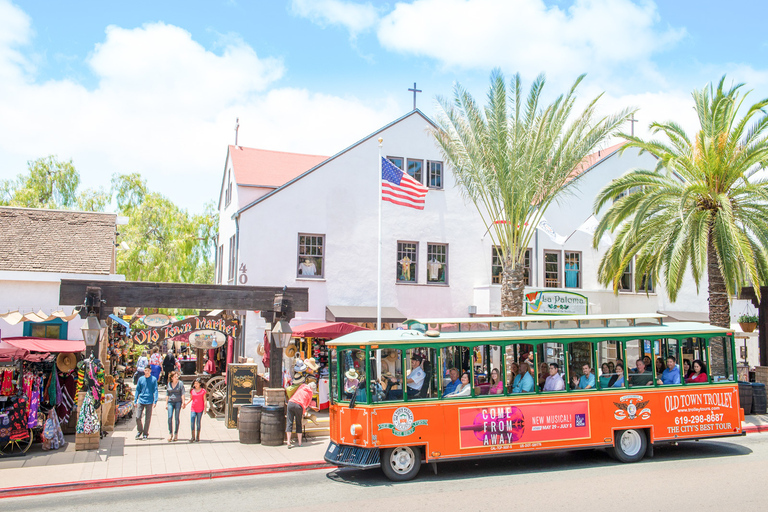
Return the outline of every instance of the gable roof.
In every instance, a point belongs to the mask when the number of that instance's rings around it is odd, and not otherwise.
[[[0,267],[0,271],[24,271],[107,275],[112,273],[112,267],[116,235],[116,214],[9,207],[0,207]]]
[[[234,173],[234,181],[239,185],[245,185],[265,187],[278,187],[326,160],[328,156],[310,155],[250,148],[229,145],[228,149]]]
[[[266,199],[277,193],[309,174],[368,140],[375,137],[382,132],[413,115],[419,115],[431,125],[437,127],[435,123],[418,109],[414,109],[406,114],[366,136],[339,152],[321,162],[290,180],[279,186],[274,190],[258,198],[236,211],[233,217],[239,216],[243,211],[247,210]]]
[[[577,165],[566,180],[567,183],[577,178],[589,170],[616,153],[628,142],[623,140],[622,142],[590,154],[583,158],[581,162]]]

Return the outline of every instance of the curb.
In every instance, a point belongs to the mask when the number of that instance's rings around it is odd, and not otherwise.
[[[257,475],[333,468],[337,466],[321,461],[314,462],[304,462],[287,465],[276,465],[256,466],[200,471],[171,473],[159,475],[152,475],[71,482],[7,488],[0,488],[0,499],[7,498],[50,494],[54,493],[122,487],[162,483]]]
[[[768,425],[748,425],[742,427],[742,431],[746,434],[760,433],[764,432],[768,432]]]

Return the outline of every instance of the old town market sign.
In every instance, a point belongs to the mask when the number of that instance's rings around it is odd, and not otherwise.
[[[141,345],[152,343],[152,344],[183,334],[203,330],[211,330],[220,332],[227,336],[236,337],[238,322],[231,320],[225,320],[221,318],[214,318],[202,316],[197,317],[192,317],[161,327],[157,327],[135,331],[131,338],[133,343]]]

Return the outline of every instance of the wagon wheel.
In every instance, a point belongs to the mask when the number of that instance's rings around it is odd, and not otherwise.
[[[218,376],[210,379],[206,386],[207,397],[209,410],[216,416],[221,416],[225,414],[226,400],[226,384],[223,376]]]
[[[0,456],[16,456],[21,455],[27,452],[31,445],[33,440],[33,433],[32,429],[28,429],[28,434],[26,438],[11,440],[0,444]]]

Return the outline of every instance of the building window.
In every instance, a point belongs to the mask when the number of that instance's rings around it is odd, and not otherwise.
[[[217,274],[218,276],[217,283],[220,284],[223,282],[223,245],[218,245],[217,264],[217,270],[218,268]]]
[[[297,277],[310,278],[322,278],[324,275],[324,241],[325,235],[315,234],[300,234],[298,242],[298,260]]]
[[[559,252],[552,252],[544,251],[544,287],[549,288],[560,288],[560,271]]]
[[[402,171],[403,169],[404,171],[404,159],[401,157],[396,157],[388,156],[387,159],[398,168]]]
[[[229,253],[228,276],[228,281],[233,282],[235,278],[236,264],[236,239],[234,235],[230,237],[229,244]]]
[[[633,280],[632,275],[632,264],[631,261],[625,269],[620,280],[618,289],[621,291],[632,291],[632,284]]]
[[[492,246],[492,260],[491,262],[492,284],[500,284],[502,280],[503,265],[502,264],[502,257],[500,249],[498,246]]]
[[[232,188],[231,173],[231,169],[230,169],[227,174],[227,186],[225,194],[225,207],[229,206],[231,202],[232,196]]]
[[[60,319],[55,319],[47,322],[38,322],[25,321],[23,326],[22,335],[38,338],[59,339],[67,339],[68,333],[68,323]]]
[[[396,264],[397,278],[397,282],[403,282],[416,283],[418,251],[418,242],[397,242],[397,260]]]
[[[443,163],[436,161],[427,161],[428,177],[428,181],[427,183],[429,188],[442,189],[443,187]]]
[[[564,263],[565,285],[566,288],[582,288],[581,275],[581,252],[567,252],[564,253]]]
[[[492,251],[492,260],[491,264],[492,280],[492,284],[501,284],[502,279],[503,267],[501,252],[498,246],[493,246]],[[531,248],[525,250],[523,265],[523,284],[526,286],[531,286],[531,274],[530,270],[531,266]]]
[[[437,284],[447,284],[447,258],[448,246],[445,244],[428,244],[427,253],[427,282]]]
[[[407,173],[412,177],[419,183],[423,183],[423,160],[419,160],[407,159]]]
[[[647,274],[644,274],[641,280],[641,284],[639,292],[655,293],[654,287],[653,278],[648,276]]]

